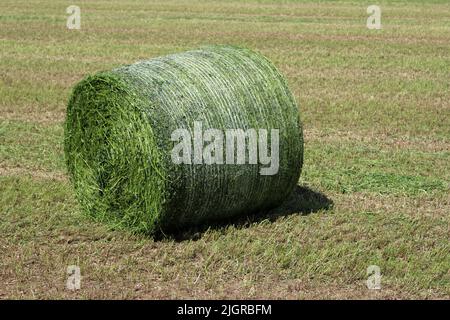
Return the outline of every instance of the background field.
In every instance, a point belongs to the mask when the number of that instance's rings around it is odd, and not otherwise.
[[[0,8],[0,298],[450,298],[450,164],[450,1],[370,1],[274,2],[264,1],[239,2],[159,1],[33,1],[1,0]],[[81,216],[66,174],[62,148],[63,124],[67,99],[72,86],[86,74],[156,56],[186,50],[208,43],[224,43],[248,46],[268,56],[286,76],[301,109],[305,135],[305,164],[297,193],[280,209],[267,216],[238,221],[234,224],[195,230],[158,241],[107,228]],[[65,288],[67,265],[79,265],[83,276],[81,290],[72,293]],[[371,4],[381,5],[383,30],[368,30],[366,7]],[[379,265],[382,273],[382,290],[368,290],[365,283],[368,265]],[[81,6],[81,30],[67,30],[65,8],[71,4]]]

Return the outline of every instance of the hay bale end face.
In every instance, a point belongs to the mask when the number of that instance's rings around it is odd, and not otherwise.
[[[98,220],[139,232],[151,233],[269,209],[281,203],[290,193],[298,181],[303,161],[303,142],[298,107],[282,76],[266,58],[248,49],[226,46],[207,46],[199,49],[140,62],[87,77],[75,86],[68,104],[65,128],[65,152],[68,169],[79,201],[84,211]],[[215,160],[223,158],[223,163],[202,161],[206,151],[195,150],[182,156],[192,162],[175,163],[173,154],[175,144],[174,133],[181,129],[189,134],[193,147],[201,148],[209,145],[204,133],[211,129],[218,134],[227,130],[240,129],[244,132],[256,132],[261,137],[261,128],[270,134],[274,128],[278,133],[278,151],[271,143],[275,137],[270,136],[267,141],[267,154],[278,152],[278,165],[274,174],[260,174],[269,165],[249,161],[250,153],[248,148],[244,163],[227,163],[227,149],[214,149]],[[237,156],[239,147],[237,143],[229,156]],[[216,137],[209,142],[227,142],[225,132],[221,141]],[[200,134],[203,140],[199,146],[195,139]],[[243,141],[249,144],[251,139],[248,135]],[[259,144],[258,149],[266,147]]]

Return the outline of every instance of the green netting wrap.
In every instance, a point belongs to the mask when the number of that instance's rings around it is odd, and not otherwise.
[[[288,196],[298,181],[303,161],[303,141],[298,108],[282,76],[266,58],[247,49],[227,46],[209,46],[195,50],[139,62],[87,77],[75,86],[68,105],[65,129],[65,154],[69,172],[82,208],[85,212],[99,220],[140,232],[152,233],[238,215],[254,213],[277,206]],[[178,142],[173,140],[173,131],[186,128],[195,141],[195,126],[200,124],[202,130],[214,129],[224,132],[229,129],[255,130],[261,138],[260,129],[267,129],[267,154],[273,153],[270,133],[273,128],[279,132],[279,167],[276,174],[262,176],[261,171],[267,164],[249,162],[249,152],[243,164],[215,163],[211,164],[194,162],[177,164],[173,160],[173,149]],[[206,139],[200,147],[205,147],[209,144]],[[248,144],[251,139],[248,135],[245,140]],[[236,140],[235,153],[239,149]],[[223,148],[223,160],[227,157]],[[209,141],[221,142],[218,138]]]

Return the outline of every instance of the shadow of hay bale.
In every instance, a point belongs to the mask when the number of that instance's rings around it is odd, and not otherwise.
[[[200,239],[205,232],[209,230],[217,230],[224,229],[229,226],[233,226],[237,228],[247,228],[256,223],[264,221],[275,222],[278,218],[295,214],[300,215],[306,215],[323,210],[327,210],[333,208],[333,201],[323,194],[313,190],[305,186],[301,186],[297,185],[287,200],[276,208],[265,212],[260,212],[246,216],[217,221],[210,223],[197,226],[186,229],[170,231],[163,234],[158,234],[154,237],[156,241],[169,238],[176,241],[195,240]]]

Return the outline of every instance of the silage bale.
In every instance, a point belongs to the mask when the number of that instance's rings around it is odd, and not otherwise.
[[[82,209],[94,218],[139,232],[152,233],[230,217],[263,211],[279,205],[290,193],[298,182],[303,160],[303,140],[298,108],[286,82],[269,60],[248,49],[226,46],[207,46],[199,49],[152,59],[88,76],[75,86],[68,104],[65,128],[65,153],[69,173]],[[174,130],[186,128],[192,136],[195,123],[201,124],[203,130],[214,128],[219,130],[234,129],[277,129],[279,133],[279,169],[275,175],[261,175],[261,163],[229,164],[176,164],[171,157],[175,142],[171,140]]]

